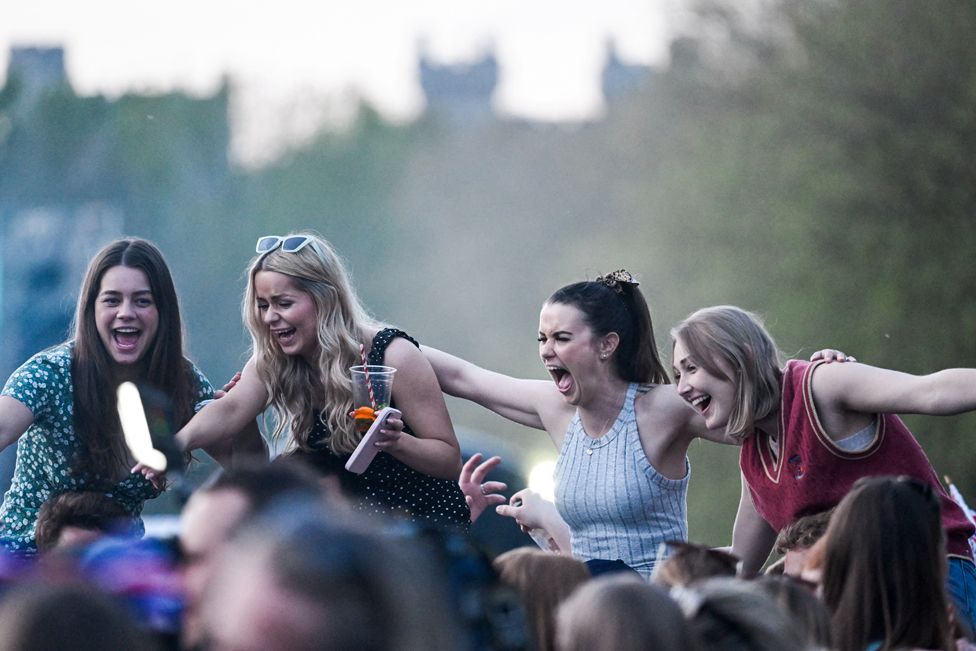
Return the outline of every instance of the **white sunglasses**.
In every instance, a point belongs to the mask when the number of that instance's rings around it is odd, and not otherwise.
[[[318,251],[312,238],[304,235],[300,235],[284,237],[272,235],[260,237],[257,241],[255,251],[258,253],[267,253],[272,251],[280,246],[282,250],[287,253],[297,253],[310,244]]]

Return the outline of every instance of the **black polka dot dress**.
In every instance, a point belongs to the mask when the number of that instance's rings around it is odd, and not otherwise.
[[[401,517],[418,524],[466,528],[470,525],[470,512],[457,482],[432,477],[415,470],[385,452],[379,452],[362,475],[347,472],[343,466],[349,455],[334,455],[327,446],[329,432],[319,418],[314,418],[315,426],[309,440],[318,450],[312,454],[319,458],[307,460],[324,472],[337,475],[344,489],[354,496],[356,509],[373,515]],[[374,338],[367,362],[372,365],[383,365],[387,346],[397,337],[403,337],[419,347],[418,343],[403,331],[388,328],[380,331]],[[406,421],[403,432],[414,435]]]

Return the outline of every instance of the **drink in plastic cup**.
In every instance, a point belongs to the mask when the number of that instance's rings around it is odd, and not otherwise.
[[[396,369],[388,366],[374,365],[357,365],[350,368],[353,387],[353,406],[354,410],[364,407],[368,407],[377,412],[390,405],[391,390],[394,376]],[[368,430],[372,421],[356,417],[356,428],[358,432],[363,433]]]

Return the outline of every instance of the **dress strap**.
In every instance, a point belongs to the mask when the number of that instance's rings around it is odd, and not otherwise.
[[[383,365],[385,356],[385,352],[390,343],[397,337],[401,337],[406,339],[419,348],[420,346],[417,341],[404,331],[394,328],[384,328],[374,336],[370,352],[368,356],[368,363],[371,365]]]

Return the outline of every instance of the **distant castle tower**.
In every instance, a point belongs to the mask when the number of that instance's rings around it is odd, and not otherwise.
[[[494,55],[489,53],[480,60],[470,64],[452,65],[442,65],[431,63],[424,54],[420,60],[420,82],[427,101],[427,111],[437,115],[450,117],[466,123],[493,119],[491,99],[498,82],[498,65]]]
[[[490,52],[474,63],[441,65],[433,63],[423,54],[419,61],[420,83],[427,102],[427,111],[434,115],[469,125],[486,120],[495,119],[492,109],[492,98],[498,83],[499,68],[495,55]],[[607,61],[602,73],[601,86],[604,97],[608,106],[622,98],[633,94],[646,84],[652,73],[647,65],[625,63],[619,58],[612,42],[607,43]]]
[[[18,94],[18,106],[21,110],[34,106],[39,96],[52,89],[69,85],[65,65],[64,50],[60,47],[13,47],[10,52],[7,74],[7,84],[15,83]]]
[[[608,42],[607,47],[608,57],[602,75],[602,90],[607,105],[611,105],[618,99],[633,94],[646,84],[651,75],[649,66],[625,63],[619,58],[616,48],[612,42]]]

